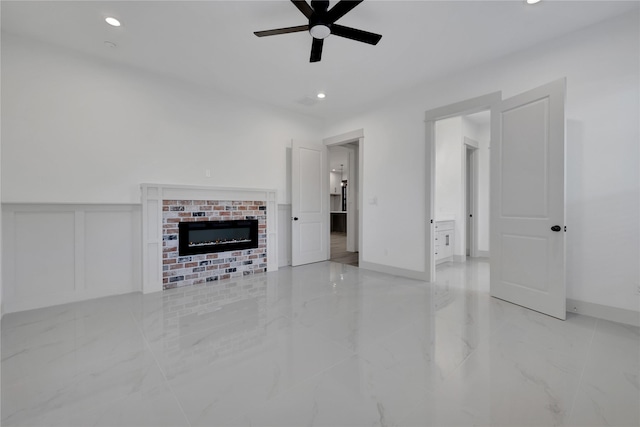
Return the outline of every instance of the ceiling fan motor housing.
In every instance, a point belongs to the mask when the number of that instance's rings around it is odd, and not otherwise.
[[[323,0],[313,0],[311,3],[314,12],[309,19],[309,31],[312,36],[317,39],[323,39],[327,37],[331,34],[331,28],[329,23],[326,18],[326,13],[329,5],[329,1]]]
[[[316,13],[319,12],[326,12],[328,9],[330,1],[326,0],[312,0],[311,2],[311,6]]]

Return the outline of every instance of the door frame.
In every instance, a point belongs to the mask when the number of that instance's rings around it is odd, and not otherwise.
[[[353,131],[323,139],[323,143],[328,147],[344,145],[354,143],[358,143],[357,158],[357,176],[354,172],[352,157],[350,155],[350,160],[348,178],[349,186],[353,185],[356,189],[356,200],[349,200],[353,195],[353,191],[347,192],[348,201],[347,204],[347,229],[357,229],[355,244],[355,249],[358,253],[358,264],[362,265],[362,242],[363,230],[362,209],[364,162],[364,129],[358,129]],[[349,209],[350,203],[356,209],[355,217],[352,212],[354,209]],[[327,178],[329,180],[330,168],[327,164]],[[330,240],[330,228],[327,228],[326,232]],[[357,227],[352,226],[357,218]]]
[[[435,123],[440,120],[463,115],[467,115],[490,109],[502,100],[502,92],[498,91],[456,103],[436,108],[425,112],[425,145],[426,159],[425,163],[427,170],[425,174],[425,187],[426,191],[425,200],[425,238],[425,281],[432,282],[436,280],[434,245],[435,227],[435,213],[434,209],[435,195],[435,170],[436,166],[435,149]]]
[[[477,224],[478,216],[478,156],[479,142],[464,136],[463,151],[464,160],[463,175],[463,180],[465,211],[465,216],[471,213],[471,218],[465,217],[465,258],[466,256],[466,248],[469,247],[469,257],[473,258],[478,256],[478,228]],[[471,199],[471,209],[469,209],[469,199]]]

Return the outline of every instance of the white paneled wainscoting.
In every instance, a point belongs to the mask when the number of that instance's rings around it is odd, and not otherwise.
[[[255,211],[265,216],[266,230],[262,224],[260,232],[266,240],[266,255],[260,254],[259,263],[252,272],[238,268],[237,275],[278,270],[278,227],[279,215],[275,190],[204,187],[143,184],[141,204],[6,203],[2,203],[3,314],[51,306],[106,296],[138,292],[150,293],[163,290],[163,200],[191,200],[226,201],[239,206],[248,201],[252,201],[261,206]]]
[[[283,267],[291,265],[292,251],[291,239],[292,227],[291,221],[292,211],[291,204],[278,204],[278,266]]]
[[[124,294],[141,290],[140,257],[141,250],[140,205],[130,204],[22,204],[4,203],[2,207],[3,247],[3,304],[5,313],[20,311],[110,295]]]

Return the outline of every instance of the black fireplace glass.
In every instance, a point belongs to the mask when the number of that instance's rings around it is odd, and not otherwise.
[[[254,248],[258,248],[258,220],[252,219],[248,220],[214,221],[180,222],[178,226],[179,230],[179,255],[181,256],[239,250]]]

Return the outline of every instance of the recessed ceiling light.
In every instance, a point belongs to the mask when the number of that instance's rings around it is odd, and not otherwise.
[[[320,91],[317,95],[317,98],[322,99],[324,99],[326,97],[325,93],[321,92]]]
[[[121,26],[121,23],[116,18],[110,17],[105,18],[105,20],[108,24],[112,26],[117,27]]]
[[[542,0],[526,0],[527,4],[535,4],[541,1]]]

